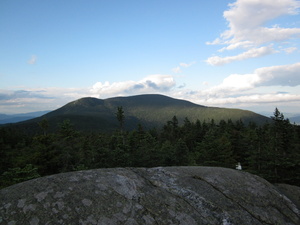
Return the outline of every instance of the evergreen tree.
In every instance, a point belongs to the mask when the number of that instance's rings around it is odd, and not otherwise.
[[[117,108],[116,116],[118,121],[119,121],[120,129],[120,133],[122,137],[122,142],[124,146],[125,144],[125,138],[123,132],[124,125],[125,121],[125,117],[123,109],[123,107],[121,106]]]
[[[283,173],[283,165],[286,163],[287,157],[288,152],[290,148],[289,127],[289,121],[285,120],[284,115],[276,108],[274,112],[274,116],[271,117],[274,122],[271,127],[271,141],[270,146],[272,147],[270,156],[271,158],[270,164],[272,167],[274,172],[274,176],[273,180],[277,182],[279,179],[280,173]]]
[[[178,124],[178,120],[176,116],[173,116],[172,120],[168,121],[166,125],[164,125],[162,134],[161,135],[164,140],[170,140],[172,143],[173,145],[180,137],[180,130]]]
[[[232,168],[235,166],[236,162],[234,159],[233,154],[232,146],[229,139],[226,134],[218,135],[218,131],[217,129],[213,129],[206,133],[203,140],[197,147],[197,153],[198,159],[197,157],[196,162],[198,165],[209,166],[220,166]]]
[[[25,167],[21,168],[20,167],[9,169],[0,176],[0,188],[22,182],[28,180],[40,177],[40,175],[37,170],[39,170],[37,168],[30,164],[27,164]]]
[[[45,136],[49,127],[49,123],[47,119],[43,119],[42,121],[38,123],[38,124],[43,131],[43,133]]]
[[[123,108],[118,106],[116,117],[120,125],[120,129],[113,133],[82,133],[75,130],[70,120],[66,120],[61,123],[57,132],[49,133],[46,121],[39,123],[43,133],[29,136],[19,130],[8,127],[0,128],[0,174],[16,182],[31,176],[31,172],[35,171],[42,176],[67,171],[96,168],[137,166],[142,167],[195,165],[208,166],[218,166],[234,168],[237,162],[241,162],[243,169],[263,177],[272,182],[283,182],[300,186],[300,127],[291,124],[276,107],[273,117],[273,122],[259,126],[251,122],[247,126],[240,121],[234,122],[230,120],[226,121],[222,120],[217,124],[214,120],[208,122],[197,120],[193,123],[186,117],[181,127],[176,116],[175,116],[165,124],[161,130],[157,128],[145,129],[140,123],[134,131],[123,131],[125,118]],[[26,172],[20,175],[20,171]]]
[[[175,165],[182,166],[186,166],[190,164],[190,157],[189,150],[185,142],[180,138],[175,145]]]
[[[124,127],[125,117],[124,113],[123,108],[122,106],[118,107],[117,108],[116,116],[119,123],[121,132],[122,132]]]

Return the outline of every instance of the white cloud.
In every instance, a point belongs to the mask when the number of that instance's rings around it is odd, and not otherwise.
[[[194,61],[190,63],[186,63],[182,62],[179,64],[180,65],[172,69],[173,72],[176,73],[181,73],[182,72],[181,68],[187,68],[191,66],[197,62]]]
[[[82,97],[88,96],[88,93],[86,89],[70,88],[49,88],[45,88],[39,89],[29,88],[21,90],[0,90],[0,113],[21,113],[38,111],[47,110],[53,110],[60,107],[69,102]]]
[[[252,88],[254,88],[255,85],[260,82],[260,77],[256,74],[249,74],[241,75],[237,74],[233,74],[224,79],[222,84],[216,87],[218,89],[224,89],[227,91],[239,91],[248,90]]]
[[[97,82],[90,88],[71,88],[67,89],[63,88],[52,88],[13,90],[9,91],[5,90],[0,90],[0,113],[15,112],[13,113],[35,111],[58,108],[69,102],[77,99],[83,97],[91,96],[105,99],[109,97],[157,93],[164,94],[176,98],[185,99],[203,105],[210,106],[225,107],[246,108],[251,105],[261,107],[269,104],[271,111],[277,106],[285,104],[292,108],[299,111],[300,99],[300,75],[300,62],[294,64],[259,68],[248,74],[232,74],[227,76],[220,84],[213,87],[207,87],[208,82],[198,83],[204,89],[188,89],[188,85],[181,85],[177,86],[174,77],[170,75],[151,75],[137,81],[109,82]]]
[[[262,86],[289,86],[294,87],[300,85],[300,75],[299,77],[300,71],[300,63],[294,63],[296,64],[286,65],[276,66],[260,68],[256,70],[255,71],[255,75],[256,74],[260,77],[260,81],[259,85]]]
[[[220,52],[224,52],[226,50],[234,50],[234,49],[243,47],[244,48],[248,47],[252,47],[252,43],[249,41],[243,41],[239,42],[236,42],[238,43],[228,45],[228,46],[223,48],[217,51]]]
[[[99,82],[95,83],[90,91],[93,96],[101,97],[99,98],[110,97],[120,95],[140,94],[143,93],[161,93],[170,91],[176,85],[175,81],[173,77],[169,75],[162,75],[159,74],[155,75],[150,75],[139,81],[129,81],[117,82],[111,83],[107,81],[103,83]]]
[[[290,47],[288,48],[284,48],[283,51],[284,51],[288,54],[290,54],[296,51],[297,51],[297,47]]]
[[[269,28],[263,26],[268,22],[280,16],[287,15],[293,15],[298,14],[298,8],[300,8],[300,2],[293,0],[266,0],[262,1],[258,0],[238,0],[234,3],[229,5],[230,9],[224,12],[223,16],[229,23],[229,27],[230,29],[221,34],[223,41],[227,39],[233,38],[226,43],[234,44],[239,43],[242,41],[249,41],[255,44],[261,44],[273,41],[280,41],[285,40],[291,37],[292,35],[300,33],[300,28],[281,28],[277,26]]]
[[[28,64],[32,64],[31,65],[35,64],[37,60],[37,56],[36,55],[32,55],[30,59],[28,60]]]
[[[171,70],[175,73],[181,73],[182,72],[180,66],[174,68]]]
[[[181,62],[183,63],[178,64],[182,67],[185,67],[186,68],[191,66],[197,62],[185,63]]]
[[[231,50],[239,48],[246,49],[251,49],[239,55],[230,57],[224,57],[227,61],[231,62],[236,60],[228,60],[233,57],[239,58],[239,61],[250,57],[242,57],[242,55],[246,54],[253,49],[258,49],[256,48],[270,43],[286,41],[294,37],[299,37],[300,33],[300,28],[295,27],[291,28],[280,27],[279,25],[273,23],[273,26],[267,27],[266,24],[276,18],[286,15],[292,16],[298,14],[298,10],[300,7],[300,1],[292,0],[237,0],[237,1],[229,5],[229,10],[225,11],[223,15],[228,22],[229,29],[223,32],[220,37],[211,42],[207,42],[207,44],[214,45],[218,44],[227,45],[218,51],[222,52],[226,50]],[[217,56],[208,59],[207,61],[221,61]],[[259,54],[257,56],[253,55],[253,57],[258,57],[263,55]],[[275,51],[267,53],[271,54],[277,52]],[[214,65],[222,65],[220,64],[211,64]]]
[[[271,93],[269,94],[258,94],[246,95],[235,97],[231,97],[229,96],[221,98],[212,98],[206,99],[203,101],[199,101],[198,100],[199,104],[210,105],[220,106],[221,105],[234,105],[241,104],[245,105],[252,104],[257,104],[255,105],[264,104],[276,103],[291,102],[300,102],[300,95],[292,94],[281,94]]]
[[[218,95],[209,95],[202,91],[187,91],[182,90],[180,91],[172,93],[172,97],[182,99],[188,100],[197,104],[206,106],[223,107],[228,107],[241,108],[253,110],[257,112],[261,111],[266,110],[271,112],[277,107],[286,111],[288,110],[291,112],[299,112],[300,94],[282,93],[258,93],[242,94],[234,96],[229,93],[222,96]]]
[[[206,60],[207,63],[211,65],[217,66],[227,64],[236,61],[244,60],[250,58],[255,58],[263,56],[270,54],[272,54],[276,52],[271,46],[267,47],[253,48],[247,51],[235,56],[220,57],[218,56],[211,57]]]
[[[233,29],[235,28],[242,29],[246,24],[246,27],[251,27],[253,28],[264,25],[266,22],[283,15],[289,15],[298,14],[297,10],[300,6],[299,2],[294,0],[263,0],[265,1],[257,0],[237,0],[237,1],[229,5],[230,9],[224,12],[224,16],[230,23],[229,27]]]
[[[232,74],[225,78],[221,84],[205,90],[202,92],[207,96],[222,96],[236,94],[242,94],[242,92],[250,90],[258,87],[267,86],[285,86],[294,87],[300,85],[300,63],[296,63],[296,64],[276,66],[269,67],[265,67],[257,69],[251,74]]]
[[[109,83],[110,82],[98,82],[94,84],[92,88],[44,88],[40,89],[26,88],[22,90],[0,90],[0,113],[21,113],[52,109],[51,110],[61,107],[71,101],[88,96],[102,98],[113,97],[123,95],[127,96],[130,95],[156,93],[167,94],[177,85],[173,77],[169,75],[163,75],[158,74],[154,75],[151,75],[144,78],[139,81],[129,81]]]

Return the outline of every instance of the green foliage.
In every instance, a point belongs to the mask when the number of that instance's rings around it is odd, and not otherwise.
[[[124,123],[125,119],[124,110],[123,112],[123,107],[121,106],[122,107],[117,107],[117,109],[116,116],[118,121],[120,125],[120,129],[123,130]]]
[[[73,124],[72,120],[66,120],[58,123],[58,128],[56,132],[48,132],[46,120],[40,124],[43,132],[29,136],[20,130],[4,127],[0,129],[0,170],[2,187],[33,178],[46,175],[70,171],[114,167],[144,167],[167,166],[218,166],[232,168],[239,162],[244,170],[257,174],[272,182],[283,182],[295,185],[300,185],[300,127],[289,123],[280,112],[276,109],[271,123],[267,123],[261,126],[252,122],[245,126],[244,121],[222,120],[218,122],[214,120],[202,121],[198,120],[194,121],[186,117],[181,123],[177,116],[171,116],[161,129],[153,128],[148,130],[141,124],[137,124],[136,129],[111,132],[79,132]],[[119,118],[121,123],[125,123],[124,110],[118,107],[119,116],[115,121]],[[84,101],[80,103],[82,107],[86,107]],[[130,116],[126,116],[126,125],[128,120]]]
[[[47,131],[49,128],[49,123],[47,119],[43,119],[42,121],[38,123],[38,124],[43,131],[43,134],[46,135]]]
[[[75,134],[77,133],[75,129],[74,130],[74,126],[69,119],[64,120],[61,124],[60,122],[59,126],[60,127],[59,131],[62,138],[69,139],[77,135]]]
[[[12,168],[8,169],[6,172],[2,173],[1,178],[0,187],[3,187],[11,185],[28,180],[29,180],[40,177],[39,173],[37,171],[38,169],[31,164],[27,164],[25,167],[21,168],[20,167]]]
[[[196,163],[200,165],[207,166],[219,166],[233,168],[236,163],[233,156],[233,148],[231,143],[226,133],[220,133],[220,131],[219,130],[215,128],[206,133],[203,140],[198,146],[197,151],[199,156],[196,160]]]

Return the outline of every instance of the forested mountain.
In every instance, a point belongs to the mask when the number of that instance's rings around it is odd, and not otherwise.
[[[207,107],[195,104],[188,101],[176,99],[161,95],[137,95],[139,96],[109,98],[104,100],[90,97],[80,99],[69,103],[64,106],[41,117],[17,124],[25,129],[29,132],[39,130],[37,123],[45,119],[48,120],[49,130],[54,131],[58,128],[57,124],[62,122],[67,119],[71,121],[74,125],[76,129],[88,131],[114,131],[120,126],[115,116],[118,106],[123,108],[126,119],[123,127],[127,130],[135,129],[139,123],[145,128],[162,127],[166,121],[176,115],[180,125],[183,124],[184,119],[187,118],[192,122],[196,122],[198,120],[207,122],[213,120],[218,123],[219,121],[231,119],[232,121],[236,121],[240,120],[245,123],[254,122],[258,124],[262,124],[270,120],[269,118],[246,110],[222,108],[211,107]]]
[[[84,98],[71,102],[60,108],[35,119],[6,126],[0,127],[0,187],[41,176],[63,172],[86,169],[114,167],[194,166],[215,166],[233,168],[240,162],[243,169],[261,176],[272,182],[282,182],[291,184],[300,185],[300,126],[293,125],[276,109],[273,116],[269,118],[244,110],[207,107],[160,95],[138,95],[140,96],[110,98],[103,100],[95,98]]]
[[[70,120],[66,119],[57,124],[57,130],[53,131],[49,130],[49,125],[47,117],[37,122],[38,132],[34,134],[25,131],[15,126],[0,127],[0,187],[6,186],[40,176],[70,171],[96,168],[129,167],[183,166],[208,166],[234,168],[240,162],[243,170],[259,175],[272,182],[281,183],[286,183],[300,186],[300,127],[292,124],[276,109],[271,121],[260,125],[253,122],[246,124],[240,120],[234,121],[230,119],[217,122],[213,120],[207,121],[192,121],[187,118],[180,124],[176,116],[172,116],[159,128],[146,129],[139,123],[135,129],[125,131],[124,126],[128,120],[128,113],[120,105],[111,116],[118,128],[111,132],[78,130]],[[107,104],[102,100],[89,98],[73,102],[50,114],[67,115],[70,108],[73,113],[75,108],[82,113],[86,109],[96,105],[103,110],[103,114],[111,112],[100,105]],[[185,104],[191,104],[183,101],[181,107]],[[95,106],[95,112],[100,112]],[[112,102],[120,99],[111,99]],[[94,101],[100,102],[98,106]],[[123,104],[128,110],[128,105]]]

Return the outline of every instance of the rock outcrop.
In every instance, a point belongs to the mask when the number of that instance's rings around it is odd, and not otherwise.
[[[210,167],[169,167],[159,168],[124,168],[102,169],[65,173],[39,178],[8,187],[0,190],[0,224],[28,224],[32,225],[45,224],[84,224],[88,225],[97,224],[180,224],[221,224],[225,225],[234,224],[300,224],[300,215],[296,203],[286,196],[283,191],[257,176],[245,172],[230,169]],[[298,190],[292,193],[299,193],[299,187],[293,187]]]

